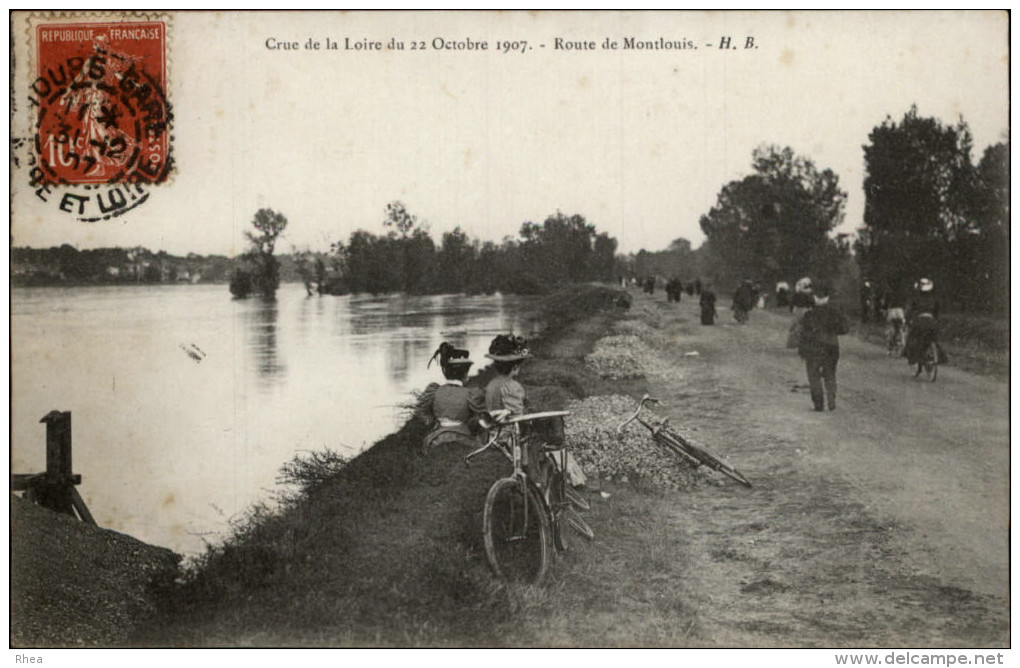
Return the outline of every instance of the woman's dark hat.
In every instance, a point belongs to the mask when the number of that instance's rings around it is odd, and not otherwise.
[[[474,363],[469,359],[469,351],[463,349],[459,349],[447,342],[442,342],[429,361],[427,368],[431,366],[432,362],[438,357],[440,361],[440,366],[444,368],[450,365],[470,365]]]
[[[499,335],[494,338],[490,345],[489,352],[484,356],[495,361],[508,362],[522,360],[528,358],[530,354],[527,346],[527,342],[524,338],[515,336],[512,333],[508,335]]]

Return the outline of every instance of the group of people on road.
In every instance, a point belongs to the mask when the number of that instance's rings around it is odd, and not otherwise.
[[[787,343],[787,347],[796,347],[801,358],[805,360],[810,391],[814,410],[836,410],[836,369],[839,357],[838,336],[848,333],[850,325],[845,314],[836,306],[829,303],[831,289],[827,284],[813,285],[809,278],[801,278],[796,284],[788,305],[794,315]],[[929,348],[934,342],[940,363],[947,358],[938,343],[938,322],[940,302],[934,290],[934,282],[927,278],[921,278],[915,284],[912,298],[908,302],[890,289],[878,296],[869,280],[863,281],[861,293],[862,321],[866,322],[877,317],[878,311],[872,311],[880,306],[890,327],[909,331],[902,354],[910,365],[917,365],[923,362]]]
[[[793,317],[787,341],[787,348],[795,348],[805,363],[813,408],[817,411],[835,410],[837,385],[836,373],[839,357],[838,337],[849,332],[849,321],[842,309],[831,303],[832,287],[827,283],[814,284],[808,276],[795,281],[792,291],[788,282],[778,281],[775,290],[775,304],[781,308],[788,308]],[[914,287],[913,297],[909,301],[893,290],[876,291],[868,278],[862,284],[862,321],[884,317],[891,327],[898,326],[905,332],[909,328],[902,354],[912,366],[921,363],[932,343],[936,344],[940,363],[946,360],[945,354],[938,345],[938,321],[940,305],[934,290],[934,283],[929,278],[920,278]],[[763,297],[757,283],[750,279],[744,279],[734,292],[732,309],[737,322],[744,324],[753,308],[762,306]],[[706,283],[701,292],[700,303],[702,325],[712,325],[716,316],[716,295]]]
[[[656,287],[661,285],[665,290],[668,302],[680,302],[685,291],[688,296],[700,296],[702,289],[702,282],[700,277],[686,283],[677,275],[673,273],[668,280],[656,275],[628,279],[620,277],[620,285],[625,288],[631,285],[639,285],[646,294],[654,294]]]

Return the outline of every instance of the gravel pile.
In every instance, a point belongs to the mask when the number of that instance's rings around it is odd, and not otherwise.
[[[616,430],[618,425],[633,414],[637,404],[634,399],[618,395],[590,397],[568,403],[566,409],[572,413],[566,420],[566,432],[567,444],[588,475],[602,478],[640,480],[664,487],[681,489],[693,486],[701,477],[688,463],[654,443],[649,432],[641,424],[632,423],[619,435]]]
[[[655,358],[651,351],[637,335],[616,335],[602,338],[597,341],[592,352],[585,357],[585,366],[603,378],[616,380],[642,377],[655,367]]]
[[[653,345],[661,345],[666,343],[667,339],[666,335],[661,331],[651,326],[642,320],[632,319],[618,321],[614,326],[614,329],[617,334],[624,335],[632,335],[637,337],[646,343]]]
[[[167,549],[152,546],[125,535],[83,523],[74,518],[51,511],[11,495],[10,616],[10,643],[12,647],[37,648],[75,647],[109,647],[123,644],[136,624],[145,620],[154,612],[160,590],[171,584],[177,575],[179,556]]]

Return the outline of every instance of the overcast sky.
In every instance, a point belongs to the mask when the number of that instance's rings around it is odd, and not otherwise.
[[[283,212],[291,222],[282,247],[322,249],[360,227],[379,233],[387,202],[398,199],[428,224],[435,238],[459,225],[474,237],[497,240],[556,211],[578,213],[619,240],[621,251],[659,250],[680,236],[700,245],[704,238],[697,221],[714,203],[721,186],[750,172],[751,151],[762,142],[788,146],[837,173],[848,196],[843,233],[862,225],[863,146],[870,131],[888,115],[898,120],[915,103],[920,113],[953,124],[961,114],[973,132],[976,162],[986,146],[1008,138],[1008,25],[1006,13],[870,12],[518,13],[219,13],[175,14],[169,35],[169,93],[175,116],[173,152],[178,167],[171,183],[153,188],[149,201],[111,222],[85,224],[34,198],[23,167],[13,174],[13,245],[142,246],[178,254],[190,252],[233,254],[244,248],[242,234],[259,206]],[[27,45],[18,30],[15,135],[26,136]],[[404,41],[405,51],[359,52],[343,50],[343,38]],[[628,35],[644,40],[690,41],[697,49],[642,51],[621,49]],[[619,41],[620,50],[567,51],[554,49],[556,37],[571,41]],[[489,51],[435,50],[435,39],[489,41]],[[323,43],[319,51],[267,49],[266,38],[303,43],[310,37]],[[499,39],[527,40],[532,49],[523,54],[494,52]],[[729,36],[736,49],[719,50],[722,36]],[[326,37],[340,43],[340,50],[325,50]],[[426,42],[427,50],[411,50],[411,42]],[[757,48],[744,49],[750,36]]]

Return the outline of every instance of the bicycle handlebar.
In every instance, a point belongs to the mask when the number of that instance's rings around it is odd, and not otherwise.
[[[467,466],[470,460],[493,446],[497,441],[501,428],[513,425],[542,419],[567,416],[572,413],[565,411],[549,411],[513,416],[505,409],[490,411],[487,415],[491,420],[482,420],[482,426],[488,430],[490,434],[487,442],[479,448],[467,454],[463,459]]]
[[[622,433],[624,427],[636,419],[639,419],[639,415],[646,403],[653,403],[657,404],[662,403],[658,400],[653,398],[648,394],[645,394],[640,401],[635,413],[617,427],[617,434]]]

